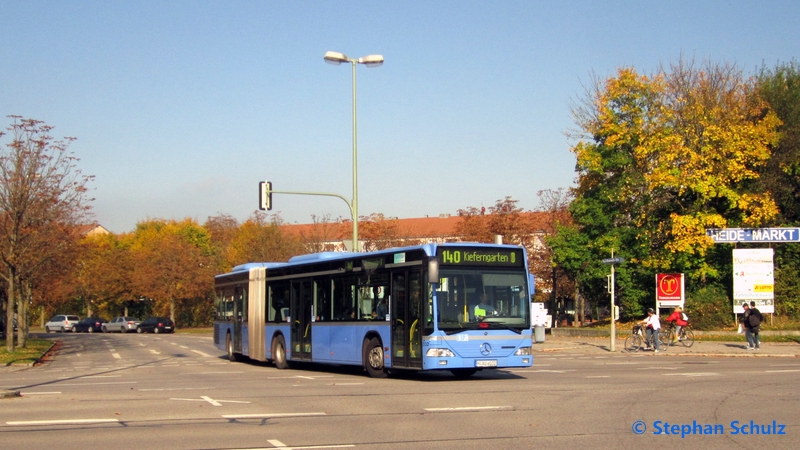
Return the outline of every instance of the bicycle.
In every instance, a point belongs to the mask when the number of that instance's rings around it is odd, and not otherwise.
[[[677,342],[679,342],[685,347],[691,347],[694,342],[694,336],[690,323],[682,327],[676,342],[675,328],[675,324],[669,322],[666,329],[662,330],[664,339],[660,339],[661,343],[668,346],[673,345]]]
[[[633,326],[631,334],[625,341],[625,349],[630,352],[636,352],[640,350],[647,350],[654,347],[649,344],[644,336],[645,332],[642,326],[638,324]],[[663,338],[659,337],[659,343],[664,343]],[[665,346],[662,350],[666,350]]]

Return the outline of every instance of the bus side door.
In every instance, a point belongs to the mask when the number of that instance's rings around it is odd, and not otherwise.
[[[311,337],[312,330],[311,323],[311,316],[313,297],[313,284],[311,279],[300,280],[292,281],[291,300],[291,310],[290,314],[292,322],[291,329],[291,339],[292,359],[302,359],[306,360],[311,359],[312,350],[311,345],[312,342]]]
[[[422,368],[421,354],[422,350],[421,343],[422,324],[420,322],[422,308],[421,275],[419,270],[393,272],[392,277],[391,313],[392,333],[392,367]]]

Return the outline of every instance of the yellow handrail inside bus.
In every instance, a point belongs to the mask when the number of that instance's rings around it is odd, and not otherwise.
[[[417,326],[418,320],[419,319],[415,319],[410,329],[409,339],[409,343],[410,353],[411,357],[416,357],[416,349],[414,345],[412,344],[416,326]]]

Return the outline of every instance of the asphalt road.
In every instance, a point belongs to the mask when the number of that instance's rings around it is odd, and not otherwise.
[[[800,370],[800,360],[789,358],[658,357],[651,354],[586,355],[567,351],[536,355],[533,369],[485,371],[461,381],[445,373],[406,374],[388,379],[370,379],[357,368],[308,366],[282,372],[267,364],[231,363],[212,344],[210,336],[180,335],[61,334],[48,336],[64,342],[56,358],[32,369],[0,369],[0,389],[20,390],[23,397],[0,399],[0,448],[295,448],[445,449],[528,448],[632,448],[645,445],[713,449],[748,448],[788,448],[800,446],[800,397],[796,387]]]

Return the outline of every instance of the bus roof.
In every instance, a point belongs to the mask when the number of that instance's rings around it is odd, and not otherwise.
[[[230,273],[244,272],[253,268],[264,267],[269,270],[283,267],[321,262],[326,262],[365,256],[397,253],[399,251],[410,251],[422,249],[429,255],[436,255],[436,247],[463,246],[520,248],[517,245],[467,242],[453,242],[449,243],[435,243],[404,247],[395,247],[369,252],[322,252],[295,256],[289,259],[289,262],[254,262],[237,265],[232,269]],[[227,274],[216,275],[222,276]]]

